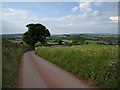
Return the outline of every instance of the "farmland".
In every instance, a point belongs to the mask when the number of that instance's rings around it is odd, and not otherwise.
[[[117,45],[118,43],[118,35],[116,34],[108,34],[104,33],[106,34],[54,34],[50,36],[52,37],[47,37],[47,43],[50,44],[55,45],[53,44],[58,44],[58,42],[56,41],[61,40],[68,43],[72,43],[72,38],[75,37],[85,37],[86,38],[86,42],[88,42],[88,44],[93,44],[91,45],[96,44],[104,44],[109,45],[107,44],[112,45]],[[5,35],[1,35],[6,38],[7,38],[7,39],[12,41],[18,43],[22,42],[22,35],[24,34],[3,34]]]
[[[102,45],[78,45],[74,46],[68,46],[70,47],[64,46],[58,46],[44,47],[40,47],[35,51],[37,55],[38,55],[51,62],[63,68],[69,72],[73,73],[75,75],[80,78],[91,81],[96,85],[105,88],[115,88],[119,86],[118,82],[119,80],[118,76],[117,69],[120,69],[120,68],[118,65],[118,46]]]

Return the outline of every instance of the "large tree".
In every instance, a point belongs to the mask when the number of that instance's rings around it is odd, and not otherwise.
[[[29,45],[34,46],[34,44],[38,43],[36,42],[41,42],[41,43],[43,46],[46,42],[46,37],[50,37],[50,32],[49,31],[44,25],[40,24],[29,24],[25,26],[28,28],[28,31],[23,34],[23,38],[22,39],[25,43]]]

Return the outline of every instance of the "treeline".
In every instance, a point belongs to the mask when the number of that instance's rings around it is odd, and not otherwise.
[[[3,70],[2,75],[2,87],[5,88],[14,88],[16,87],[19,71],[19,67],[21,55],[25,52],[31,49],[30,47],[23,45],[15,43],[12,42],[7,40],[8,39],[2,38],[2,72]]]

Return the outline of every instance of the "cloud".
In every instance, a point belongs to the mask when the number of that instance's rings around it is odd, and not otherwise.
[[[83,13],[91,13],[92,9],[91,8],[91,2],[80,2],[79,5],[80,11]]]
[[[116,17],[111,17],[109,18],[113,21],[118,21],[118,16],[114,16]]]
[[[96,7],[97,6],[102,6],[106,4],[103,2],[95,2]]]
[[[30,12],[23,10],[16,9],[10,8],[3,8],[3,20],[2,18],[3,21],[12,22],[19,22],[23,20],[25,21],[25,20],[29,19],[30,15],[28,14],[32,14]]]
[[[116,16],[112,17],[114,16],[110,17],[110,21],[111,19],[110,23],[118,23],[118,16]]]
[[[33,15],[31,13],[25,10],[16,9],[10,8],[3,8],[2,15],[2,24],[3,22],[2,28],[3,26],[2,32],[5,33],[15,33],[24,32],[26,28],[25,29],[25,25],[31,21],[30,18],[31,20],[31,16],[29,15]]]
[[[91,8],[92,4],[91,2],[87,3],[80,2],[78,8],[77,6],[73,7],[73,11],[76,12],[74,11],[81,10],[79,11],[83,12],[78,15],[69,15],[61,17],[55,18],[45,17],[41,17],[37,16],[32,12],[25,10],[9,8],[3,8],[3,16],[2,20],[3,24],[3,33],[22,33],[28,30],[27,29],[25,26],[30,23],[40,23],[44,25],[49,29],[52,34],[59,33],[93,33],[101,33],[106,32],[104,33],[110,32],[112,33],[117,32],[117,24],[113,23],[109,23],[111,22],[115,22],[117,19],[115,15],[117,15],[117,12],[113,13],[109,12],[100,12]]]
[[[70,10],[73,12],[75,12],[80,8],[76,6]]]

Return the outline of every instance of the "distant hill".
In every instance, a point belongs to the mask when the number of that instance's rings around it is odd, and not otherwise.
[[[21,39],[23,34],[2,34],[1,36],[9,40],[12,40]]]
[[[3,37],[22,37],[23,34],[2,34]]]
[[[100,37],[118,37],[118,34],[115,34],[103,33],[98,34],[100,33],[83,33],[81,34],[52,34],[50,38],[53,39],[51,38],[62,39],[67,38],[68,39],[72,39],[70,38],[74,36],[83,37],[89,38]],[[12,38],[12,40],[17,39],[21,39],[23,34],[24,33],[21,33],[17,34],[2,34],[1,36],[11,40]]]

